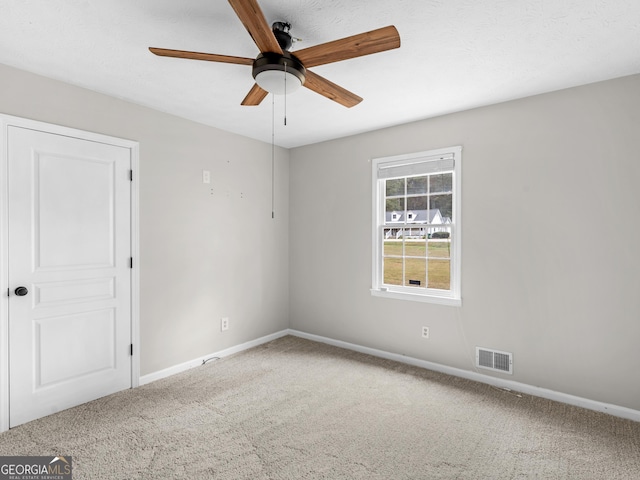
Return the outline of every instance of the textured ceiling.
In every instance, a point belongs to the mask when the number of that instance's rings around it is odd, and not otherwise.
[[[0,62],[266,142],[272,141],[272,121],[275,117],[275,143],[285,147],[294,147],[512,99],[640,72],[640,0],[259,0],[268,22],[285,21],[292,24],[291,34],[302,39],[291,51],[393,24],[401,34],[402,48],[311,69],[364,98],[363,102],[349,110],[304,88],[286,98],[287,126],[283,124],[285,97],[267,97],[259,107],[241,107],[240,103],[253,84],[250,66],[156,57],[147,50],[149,46],[253,57],[259,52],[227,0],[0,0]]]

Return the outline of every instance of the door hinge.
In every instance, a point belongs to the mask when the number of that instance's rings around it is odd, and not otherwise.
[[[130,257],[130,267],[132,270],[133,266],[133,259],[134,258]]]
[[[133,170],[129,170],[129,177],[130,181],[133,181]]]
[[[130,356],[133,356],[133,344],[130,344]]]

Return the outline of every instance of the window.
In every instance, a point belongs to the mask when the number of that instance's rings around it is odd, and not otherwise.
[[[372,163],[373,193],[373,251],[372,295],[461,306],[460,279],[460,192],[461,146],[443,149],[407,155],[374,159]]]

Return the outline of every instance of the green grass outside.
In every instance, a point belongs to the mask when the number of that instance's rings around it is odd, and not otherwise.
[[[428,240],[428,258],[444,258],[449,259],[450,255],[450,242],[446,241],[440,241]],[[414,257],[426,257],[425,252],[427,248],[424,241],[408,241],[404,243],[405,249],[404,255]],[[384,241],[384,256],[403,256],[403,241]]]
[[[427,246],[424,242],[406,241],[404,249],[405,256],[421,258],[405,258],[404,262],[405,272],[403,284],[403,258],[387,258],[387,256],[403,256],[403,243],[395,241],[384,241],[384,283],[394,285],[401,285],[432,288],[450,290],[450,261],[449,257],[450,247],[450,242],[429,241]],[[411,285],[410,280],[420,281],[420,285]],[[428,250],[428,261],[425,255]]]

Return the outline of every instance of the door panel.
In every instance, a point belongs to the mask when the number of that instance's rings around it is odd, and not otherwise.
[[[91,312],[84,312],[80,314],[46,318],[35,322],[35,351],[36,355],[35,370],[35,390],[48,387],[85,376],[89,376],[115,367],[116,363],[115,355],[116,333],[114,318],[115,314],[114,309],[106,309],[101,311]],[[74,341],[70,344],[65,337],[70,332],[74,332]],[[65,355],[60,355],[60,345],[65,345]]]
[[[131,163],[130,149],[122,147],[18,127],[10,126],[8,130],[9,264],[9,336],[10,384],[9,415],[10,427],[127,388],[131,387],[131,273],[128,262],[131,252],[129,171]],[[20,285],[28,288],[28,295],[16,296],[13,290]]]
[[[39,243],[36,248],[36,268],[52,268],[57,269],[113,266],[115,228],[113,215],[115,166],[115,162],[88,158],[74,158],[57,156],[39,152],[34,155],[34,218],[35,238]]]
[[[79,279],[65,282],[53,282],[41,283],[34,286],[34,303],[33,308],[46,308],[68,303],[113,299],[115,294],[115,278],[92,278],[83,280]]]

